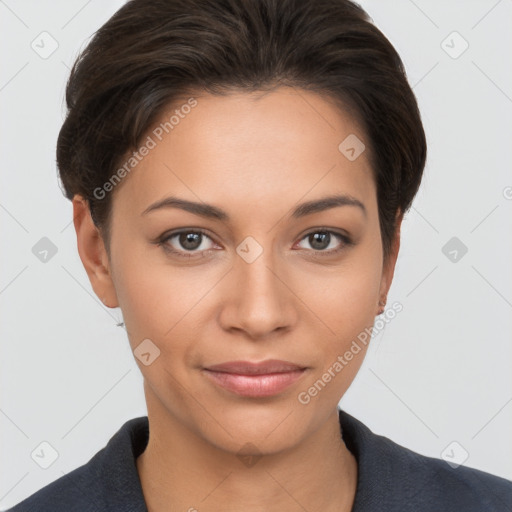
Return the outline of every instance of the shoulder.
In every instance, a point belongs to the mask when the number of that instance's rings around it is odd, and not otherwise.
[[[437,512],[459,511],[470,512],[503,512],[507,510],[512,510],[512,482],[505,479],[480,470],[464,466],[453,467],[443,460],[422,455],[394,443],[396,447],[389,453],[396,456],[396,461],[392,466],[396,474],[402,482],[404,500],[415,503],[416,511],[431,510],[435,503]]]
[[[95,487],[95,483],[96,479],[91,472],[93,464],[91,460],[88,463],[72,471],[47,485],[31,495],[6,512],[62,512],[66,511],[75,512],[81,511],[86,512],[99,510],[103,510],[103,498],[101,489]]]
[[[367,512],[380,510],[393,511],[413,510],[417,512],[435,511],[440,512],[503,512],[512,509],[512,481],[472,468],[464,466],[453,467],[443,460],[419,454],[394,442],[386,437],[374,433],[363,424],[343,411],[339,411],[344,441],[357,458],[359,467],[358,484],[354,512]]]
[[[147,512],[136,466],[136,458],[144,449],[147,443],[148,431],[147,416],[129,420],[115,433],[106,446],[99,451],[86,463],[47,485],[11,508],[6,512],[95,512],[99,511]]]

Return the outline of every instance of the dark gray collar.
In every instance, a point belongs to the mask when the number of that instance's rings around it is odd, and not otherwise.
[[[467,467],[453,468],[442,460],[423,456],[397,444],[385,437],[375,434],[361,422],[344,411],[339,410],[340,430],[345,443],[358,462],[358,479],[356,496],[352,512],[459,512],[497,512],[512,511],[512,482],[502,478]],[[14,512],[50,511],[55,512],[91,512],[99,510],[103,512],[147,512],[135,459],[146,449],[149,436],[148,416],[141,416],[127,421],[112,437],[104,448],[94,455],[87,463],[41,489],[10,510]]]

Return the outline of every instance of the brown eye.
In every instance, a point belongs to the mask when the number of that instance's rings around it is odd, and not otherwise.
[[[181,233],[178,235],[178,241],[181,246],[182,247],[188,250],[194,250],[198,248],[201,244],[203,234],[198,233],[194,233]]]
[[[326,249],[329,245],[331,240],[331,234],[327,232],[319,232],[308,235],[308,240],[314,250],[322,250]]]
[[[312,231],[306,234],[301,240],[301,244],[303,244],[305,240],[312,250],[312,251],[321,255],[331,255],[342,250],[347,246],[353,245],[352,241],[345,235],[330,230],[318,229],[316,231]],[[304,249],[308,249],[308,247],[298,245]]]
[[[184,230],[172,233],[162,236],[158,243],[158,245],[163,247],[165,251],[180,256],[187,257],[187,258],[204,255],[204,253],[212,249],[213,241],[206,233],[201,230]]]

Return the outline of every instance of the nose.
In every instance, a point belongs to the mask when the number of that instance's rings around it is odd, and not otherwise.
[[[229,298],[223,305],[220,317],[220,321],[224,330],[234,330],[243,331],[247,337],[253,340],[266,339],[271,336],[277,331],[285,331],[291,329],[298,317],[296,304],[297,298],[293,295],[291,283],[287,283],[287,274],[284,270],[278,271],[272,260],[271,250],[265,250],[256,260],[249,263],[242,258],[237,256],[229,276],[229,280],[224,284],[229,288],[225,295]]]

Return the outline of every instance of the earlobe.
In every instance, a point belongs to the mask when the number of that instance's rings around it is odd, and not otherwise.
[[[94,225],[87,200],[78,194],[73,197],[72,203],[73,205],[73,220],[77,237],[77,244],[79,255],[95,293],[107,307],[118,307],[118,303],[113,280],[111,275],[109,258],[99,229]]]

